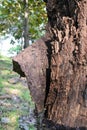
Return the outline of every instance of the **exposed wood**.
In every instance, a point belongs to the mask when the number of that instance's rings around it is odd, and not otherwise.
[[[37,108],[39,112],[46,108],[46,114],[47,118],[58,124],[71,127],[78,127],[86,129],[87,125],[87,1],[85,0],[45,0],[46,4],[48,17],[47,34],[44,38],[39,40],[34,44],[28,48],[23,51],[25,52],[23,52],[13,59],[13,64],[14,70],[23,76],[25,75],[27,79],[29,88],[34,101],[35,101]],[[49,39],[47,38],[48,33],[49,35]]]

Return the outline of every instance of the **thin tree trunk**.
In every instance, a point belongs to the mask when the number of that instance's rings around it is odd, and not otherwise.
[[[23,33],[24,37],[24,48],[27,48],[29,45],[29,19],[28,21],[29,17],[28,14],[29,16],[28,4],[28,0],[24,0],[24,35]]]

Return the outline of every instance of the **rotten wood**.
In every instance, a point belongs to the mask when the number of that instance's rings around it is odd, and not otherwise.
[[[38,111],[42,111],[45,106],[46,110],[45,116],[52,121],[61,125],[73,127],[84,127],[86,130],[87,124],[87,1],[85,0],[45,0],[46,4],[48,18],[47,33],[49,35],[49,39],[48,40],[46,35],[44,38],[39,40],[34,44],[15,57],[13,60],[13,66],[14,70],[23,76],[26,76],[28,83],[29,88],[34,101],[35,101]]]

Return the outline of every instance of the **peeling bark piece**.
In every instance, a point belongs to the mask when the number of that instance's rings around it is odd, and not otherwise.
[[[48,49],[45,43],[41,38],[40,40],[38,40],[33,44],[19,54],[15,57],[13,59],[13,70],[18,73],[22,76],[26,76],[28,85],[31,95],[33,99],[36,104],[37,108],[38,111],[42,111],[44,108],[45,93],[46,87],[46,69],[48,66],[47,49]]]

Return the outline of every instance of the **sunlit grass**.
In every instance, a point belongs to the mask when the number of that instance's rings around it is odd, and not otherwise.
[[[24,86],[19,82],[18,82],[15,84],[11,83],[11,78],[19,77],[19,75],[12,71],[12,66],[11,59],[6,57],[2,57],[0,54],[0,96],[4,96],[8,95],[12,98],[8,99],[4,98],[2,101],[2,105],[0,105],[0,110],[1,114],[0,115],[0,120],[2,117],[6,117],[9,118],[10,122],[11,123],[5,124],[1,124],[0,122],[0,130],[20,130],[19,127],[18,120],[21,115],[27,115],[29,114],[29,110],[28,107],[30,107],[34,108],[34,103],[32,101],[28,88]],[[19,104],[14,101],[13,102],[12,96],[14,96],[14,95],[18,97],[22,101]],[[31,126],[33,125],[29,126],[29,130],[34,130],[33,126]],[[27,111],[26,109],[27,106]]]
[[[3,115],[6,117],[6,115],[9,120],[10,121],[6,124],[2,125],[0,130],[16,130],[16,128],[19,130],[19,128],[17,127],[19,127],[18,123],[19,113],[16,111],[12,111],[10,112],[6,112],[8,113]]]
[[[10,74],[10,71],[5,69],[6,70],[4,70],[1,72],[3,77],[4,74],[5,77]]]
[[[3,85],[3,87],[7,88],[6,87],[10,84],[4,79],[2,79],[3,83],[2,81]]]
[[[34,126],[32,124],[30,127],[29,125],[29,130],[36,130]]]
[[[17,89],[9,88],[11,89],[6,88],[6,90],[5,88],[6,92],[12,95],[19,95],[20,97],[21,93],[21,90]]]
[[[3,88],[2,78],[0,76],[0,89]]]
[[[11,58],[4,56],[0,55],[0,60],[1,60],[11,63]]]
[[[10,112],[8,117],[10,120],[10,124],[11,126],[18,125],[17,123],[18,123],[19,114],[18,111],[12,111],[11,114]]]
[[[22,99],[26,101],[27,99],[27,101],[31,101],[31,96],[29,95],[29,91],[27,89],[25,92],[24,90],[22,94],[21,92],[21,95]]]

